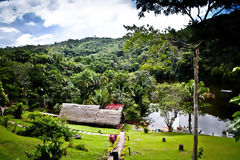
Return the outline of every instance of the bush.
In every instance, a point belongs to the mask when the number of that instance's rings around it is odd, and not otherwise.
[[[204,151],[203,147],[200,147],[198,150],[197,154],[197,158],[200,159],[204,159],[205,158]]]
[[[134,105],[126,109],[125,113],[126,115],[125,114],[126,121],[138,122],[141,118],[140,113],[138,109],[138,105],[136,104],[134,104]]]
[[[11,114],[15,117],[13,118],[20,119],[22,118],[22,113],[24,109],[25,111],[28,107],[29,106],[22,104],[24,103],[19,103],[15,105],[13,105],[6,110],[6,111],[7,114]]]
[[[63,141],[62,143],[61,139],[64,137],[65,142],[70,140],[72,136],[72,131],[71,133],[65,124],[65,121],[54,118],[50,116],[45,116],[36,112],[34,113],[29,115],[31,126],[27,127],[25,131],[21,131],[17,134],[28,136],[36,137],[40,137],[43,142],[43,145],[37,144],[39,145],[35,146],[36,150],[34,153],[26,153],[28,158],[31,160],[59,160],[64,155],[66,155],[66,149],[68,148],[62,148]]]
[[[62,148],[63,141],[62,143],[59,138],[55,137],[51,138],[47,138],[46,136],[43,136],[42,141],[44,142],[43,145],[37,144],[39,145],[35,146],[36,150],[34,153],[28,153],[26,152],[28,159],[33,160],[60,160],[62,156],[66,155],[66,148]]]
[[[44,135],[47,137],[51,138],[56,137],[64,137],[65,140],[68,141],[71,139],[72,135],[72,132],[68,130],[70,129],[65,125],[65,122],[56,118],[54,118],[50,116],[43,116],[42,118],[42,115],[32,114],[34,115],[31,121],[29,122],[33,125],[26,127],[25,131],[19,131],[18,134],[21,135],[25,136],[38,137]]]
[[[117,137],[117,134],[112,135],[111,133],[109,136],[109,142],[113,143],[112,144],[116,141]]]
[[[1,125],[3,125],[5,127],[9,126],[8,125],[8,121],[13,117],[9,115],[7,115],[5,116],[0,117],[0,121]]]
[[[27,116],[28,119],[34,121],[37,119],[35,118],[41,118],[45,116],[45,115],[42,114],[36,111],[32,112],[30,112]]]
[[[16,132],[17,124],[18,123],[14,123],[12,132],[15,133]]]
[[[148,133],[149,131],[150,130],[146,127],[144,127],[144,133]]]
[[[74,148],[78,150],[86,151],[87,153],[88,150],[85,146],[84,144],[78,144],[80,145],[76,145]]]

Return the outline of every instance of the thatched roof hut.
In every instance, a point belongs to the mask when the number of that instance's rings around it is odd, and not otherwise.
[[[83,105],[68,103],[63,103],[62,108],[60,113],[60,117],[63,117],[70,121],[78,123],[95,124],[104,126],[108,126],[117,127],[120,123],[122,114],[121,110],[115,110],[103,109],[99,109],[100,106],[98,105]]]

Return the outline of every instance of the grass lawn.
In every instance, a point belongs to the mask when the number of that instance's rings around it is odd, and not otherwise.
[[[81,134],[82,138],[83,139],[79,140],[74,139],[73,142],[74,145],[83,144],[88,148],[88,152],[77,150],[73,148],[68,148],[67,151],[67,156],[62,158],[62,160],[96,160],[99,158],[103,158],[106,154],[108,147],[110,147],[110,142],[108,141],[108,137],[104,136],[97,136],[91,135]]]
[[[10,125],[9,124],[8,129],[0,125],[0,160],[15,160],[17,159],[22,160],[27,159],[26,155],[25,155],[24,151],[32,152],[35,150],[34,146],[41,142],[39,139],[35,138],[20,136],[17,135],[11,132],[12,126]],[[66,157],[62,157],[63,160],[93,160],[97,159],[101,157],[104,157],[110,144],[109,140],[108,142],[108,137],[104,136],[98,136],[82,134],[81,133],[82,139],[80,140],[73,139],[73,145],[83,144],[88,148],[88,152],[82,151],[77,150],[73,148],[68,148],[67,151],[67,155]],[[67,146],[69,142],[67,142],[63,145]]]
[[[119,132],[120,131],[116,129],[106,128],[95,127],[83,125],[72,124],[68,124],[68,127],[72,129],[75,129],[88,132],[96,133],[100,132],[98,131],[101,130],[101,133],[104,134],[114,134]]]
[[[130,157],[127,150],[127,155],[126,160],[160,160],[158,159],[165,160],[191,160],[193,141],[193,135],[184,134],[180,133],[161,133],[149,132],[148,134],[138,131],[129,130],[127,134],[130,138],[127,145],[131,148],[132,155]],[[236,143],[234,139],[232,138],[215,137],[209,136],[199,135],[199,147],[203,147],[205,156],[204,160],[239,160],[240,142]],[[179,144],[184,144],[184,151],[178,151]],[[166,142],[164,144],[162,141],[162,137],[166,138]]]
[[[34,146],[39,143],[40,143],[40,140],[35,138],[18,136],[0,125],[0,159],[3,160],[15,160],[17,159],[22,160],[27,158],[24,152],[25,151],[26,151],[30,152],[34,150]]]

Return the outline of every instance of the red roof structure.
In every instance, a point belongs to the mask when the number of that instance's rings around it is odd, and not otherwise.
[[[114,110],[119,110],[117,109],[122,108],[125,106],[121,104],[108,104],[105,108],[105,109]]]

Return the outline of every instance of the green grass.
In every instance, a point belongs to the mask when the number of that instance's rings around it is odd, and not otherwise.
[[[126,160],[160,160],[158,159],[165,160],[190,160],[192,154],[193,136],[188,134],[176,133],[160,133],[150,132],[147,134],[140,132],[131,130],[126,134],[130,137],[130,141],[126,143],[131,149],[132,154],[130,157],[127,150],[127,155]],[[203,147],[205,156],[205,160],[239,160],[240,142],[236,143],[234,139],[230,138],[216,137],[199,135],[199,147]],[[184,144],[184,151],[178,151],[179,144]],[[166,138],[166,143],[162,143],[162,137]]]
[[[68,123],[68,127],[72,129],[75,129],[88,132],[95,133],[99,133],[99,130],[101,130],[101,133],[104,134],[114,134],[119,132],[119,130],[115,129],[107,128],[95,127],[83,125],[69,124]]]
[[[26,151],[30,152],[34,150],[34,146],[39,143],[40,143],[40,140],[35,138],[18,136],[0,125],[0,159],[3,160],[15,160],[17,159],[22,160],[27,158],[24,152],[25,151]]]
[[[96,160],[105,156],[108,148],[110,146],[110,142],[108,141],[108,137],[104,136],[97,136],[91,135],[81,134],[82,138],[81,140],[73,140],[73,145],[75,146],[79,144],[83,144],[87,147],[88,151],[88,152],[78,150],[74,148],[68,148],[67,151],[67,156],[62,158],[64,160]]]
[[[34,146],[41,142],[39,139],[35,138],[19,136],[11,132],[12,126],[8,124],[8,129],[7,129],[0,125],[0,160],[15,160],[17,159],[22,160],[27,159],[26,155],[25,155],[24,151],[32,152],[35,150]],[[88,148],[88,152],[82,151],[72,148],[68,148],[67,151],[67,156],[62,158],[64,160],[94,160],[105,156],[108,148],[111,145],[109,141],[107,136],[97,136],[91,135],[81,134],[82,139],[81,140],[73,139],[73,145],[75,146],[79,144],[83,144]],[[65,142],[64,144],[65,148],[69,143],[70,142]]]
[[[188,134],[178,133],[163,133],[149,132],[148,134],[138,131],[131,130],[131,126],[127,126],[123,129],[128,129],[127,135],[130,137],[130,141],[127,141],[127,147],[131,147],[131,156],[128,155],[128,150],[126,150],[127,155],[125,160],[190,160],[192,153],[193,136]],[[35,144],[41,143],[39,139],[36,138],[24,137],[16,135],[2,126],[0,126],[0,159],[9,160],[13,160],[20,159],[18,160],[26,159],[24,151],[33,152]],[[216,137],[199,135],[199,147],[203,147],[205,156],[205,160],[239,160],[240,143],[231,138]],[[82,134],[81,133],[82,139],[80,140],[73,139],[73,146],[80,144],[84,144],[88,148],[88,152],[77,150],[73,148],[67,148],[67,156],[62,158],[64,160],[92,160],[101,158],[105,156],[107,150],[110,145],[107,136],[98,136]],[[111,133],[117,132],[117,130],[104,128],[102,131],[106,133]],[[184,144],[184,151],[178,151],[179,144]],[[98,131],[99,128],[90,127],[89,132],[95,132],[92,130]],[[167,138],[165,143],[162,142],[162,138]],[[83,127],[88,127],[80,125],[81,131]],[[68,145],[68,141],[64,145]],[[72,125],[76,127],[78,126]]]

